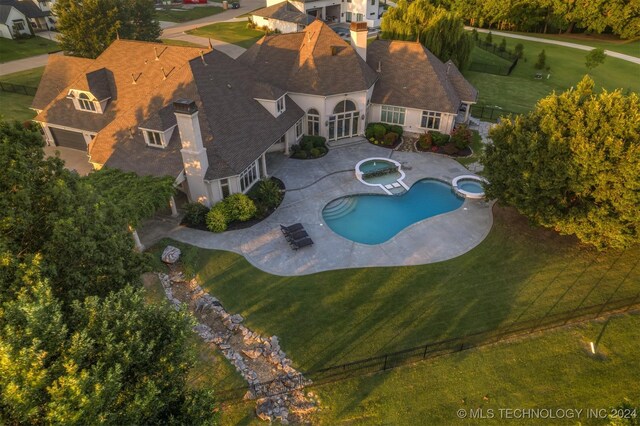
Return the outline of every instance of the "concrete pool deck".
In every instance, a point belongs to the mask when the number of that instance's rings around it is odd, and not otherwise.
[[[423,178],[436,178],[450,183],[453,178],[470,172],[456,161],[437,154],[392,151],[372,145],[363,140],[359,142],[331,148],[325,157],[313,160],[298,160],[286,158],[281,154],[270,154],[268,158],[268,173],[282,180],[287,188],[282,204],[270,217],[250,228],[216,234],[183,227],[175,227],[166,233],[166,237],[203,248],[227,250],[243,255],[251,264],[266,272],[287,276],[302,275],[337,269],[382,266],[418,265],[447,260],[464,254],[479,244],[488,234],[492,225],[491,204],[484,201],[467,199],[461,207],[455,211],[423,220],[406,228],[387,242],[376,245],[365,245],[348,240],[333,232],[322,220],[322,208],[331,201],[346,195],[370,193],[383,194],[380,188],[364,185],[355,178],[354,167],[357,162],[367,157],[390,157],[401,163],[406,176],[405,181],[408,186]],[[288,245],[280,230],[280,224],[289,225],[300,221],[314,241],[313,245],[294,252]]]

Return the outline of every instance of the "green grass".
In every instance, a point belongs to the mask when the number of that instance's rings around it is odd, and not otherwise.
[[[205,47],[209,47],[202,44],[198,44],[186,41],[181,40],[169,39],[162,39],[160,40],[163,44],[168,45],[174,46],[189,47],[196,47],[200,48]]]
[[[241,387],[246,385],[246,383],[233,367],[213,344],[206,343],[198,336],[194,333],[190,338],[191,343],[193,344],[196,352],[196,363],[189,376],[188,380],[190,385],[196,388],[201,387],[207,387],[215,389],[225,389]],[[157,276],[149,274],[145,277],[145,297],[148,303],[167,303],[164,292]]]
[[[27,39],[15,40],[0,38],[0,63],[2,63],[48,53],[59,50],[58,44],[50,40],[35,36]]]
[[[507,38],[507,48],[513,50],[516,43],[521,43],[525,46],[524,53],[525,60],[520,61],[510,76],[502,76],[466,70],[464,73],[467,78],[479,91],[478,105],[500,106],[503,110],[519,113],[530,111],[538,100],[554,91],[560,92],[576,85],[587,72],[585,61],[587,52],[564,47]],[[640,79],[635,78],[640,72],[640,65],[614,58],[608,57],[605,62],[590,73],[597,87],[611,90],[619,88],[640,93]],[[546,64],[551,67],[551,75],[548,80],[543,70],[544,78],[540,80],[533,78],[538,71],[534,67],[538,55],[544,48],[547,58]],[[503,60],[476,47],[472,52],[472,60],[483,63],[503,63]],[[501,37],[494,36],[494,42],[500,43]]]
[[[253,267],[242,257],[232,253],[197,249],[180,245],[204,287],[221,300],[228,311],[242,314],[248,326],[264,335],[279,335],[285,351],[301,370],[310,370],[466,334],[508,326],[513,322],[537,319],[551,314],[568,312],[576,308],[634,296],[640,291],[640,247],[622,252],[600,253],[578,246],[572,238],[558,236],[551,231],[530,228],[524,219],[509,209],[497,208],[494,213],[494,227],[483,243],[463,256],[444,262],[412,267],[372,268],[340,270],[299,277],[283,277],[270,275]]]
[[[484,147],[482,142],[482,138],[477,130],[472,130],[473,138],[472,137],[471,148],[473,153],[470,157],[455,158],[459,163],[465,166],[478,161],[483,151]]]
[[[640,39],[636,40],[621,40],[612,36],[598,35],[572,34],[567,35],[563,34],[545,34],[533,33],[515,32],[514,34],[526,35],[527,36],[567,42],[589,46],[596,48],[601,48],[636,57],[640,57]]]
[[[190,34],[198,36],[207,37],[229,43],[235,44],[244,48],[249,48],[262,37],[264,36],[264,32],[259,30],[247,28],[247,22],[243,21],[239,22],[227,22],[217,23],[195,29],[187,32]]]
[[[35,117],[35,112],[29,108],[34,97],[21,94],[0,91],[0,117],[7,120],[27,121]],[[32,87],[38,86],[45,67],[40,67],[29,70],[6,75],[0,77],[0,81]]]
[[[640,365],[637,361],[637,343],[640,339],[640,315],[628,314],[612,318],[608,321],[595,321],[564,329],[554,330],[528,338],[506,342],[443,357],[371,376],[357,378],[311,389],[320,396],[321,408],[313,424],[338,425],[496,424],[524,424],[520,421],[501,419],[499,409],[508,408],[585,409],[581,418],[564,422],[532,421],[525,424],[603,424],[607,422],[586,418],[586,409],[615,408],[627,398],[636,405],[640,405]],[[252,403],[225,408],[220,422],[224,425],[247,424],[259,424],[253,413]],[[459,420],[456,413],[460,409],[477,409],[494,410],[496,418],[479,421]],[[589,342],[596,341],[602,332],[595,357],[588,350]]]
[[[186,8],[182,9],[179,5],[175,6],[170,6],[164,7],[164,10],[156,11],[156,18],[161,21],[176,22],[185,22],[194,20],[218,14],[224,11],[223,8],[214,6],[200,7]],[[171,10],[173,9],[181,9],[184,11]]]

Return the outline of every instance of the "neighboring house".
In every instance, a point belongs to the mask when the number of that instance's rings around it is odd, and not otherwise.
[[[86,151],[94,168],[111,167],[144,175],[171,176],[190,199],[209,205],[232,193],[247,192],[254,183],[268,174],[265,153],[275,151],[289,153],[290,145],[298,143],[303,134],[323,135],[330,141],[363,134],[367,123],[381,121],[399,124],[409,131],[420,132],[430,129],[451,132],[459,108],[474,103],[477,93],[452,63],[443,64],[416,42],[374,41],[368,48],[366,23],[352,24],[351,36],[355,47],[350,46],[321,21],[315,21],[302,32],[264,37],[236,60],[220,52],[134,41],[117,40],[95,60],[60,56],[50,57],[32,106],[38,113],[35,120],[41,124],[48,144]]]
[[[312,20],[318,19],[329,23],[348,22],[359,22],[366,21],[369,27],[379,27],[380,23],[379,14],[379,0],[308,0],[304,1],[288,0],[267,0],[267,7],[250,12],[252,21],[261,27],[266,26],[271,29],[286,33],[300,31]]]
[[[0,37],[9,38],[13,39],[21,35],[31,35],[32,31],[49,30],[55,29],[55,22],[52,16],[50,8],[52,4],[50,1],[43,2],[28,0],[0,0]]]

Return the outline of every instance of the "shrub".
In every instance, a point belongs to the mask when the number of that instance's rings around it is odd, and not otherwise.
[[[376,139],[374,137],[374,126],[373,124],[369,124],[365,130],[365,136],[368,140],[372,141],[372,139]]]
[[[473,136],[472,131],[468,127],[468,126],[463,124],[456,127],[451,133],[450,142],[454,144],[460,151],[466,148],[471,144]]]
[[[425,132],[419,136],[418,142],[418,146],[422,149],[424,150],[428,150],[432,145],[432,137],[431,133]]]
[[[514,49],[515,50],[515,54],[518,58],[522,58],[524,49],[524,47],[522,43],[517,43]]]
[[[389,131],[395,133],[400,137],[403,135],[403,130],[402,126],[398,125],[390,125],[389,127]]]
[[[305,151],[299,150],[301,151],[295,152],[292,156],[292,158],[301,159],[307,159],[308,157],[308,155],[306,151]]]
[[[443,150],[446,154],[451,155],[455,154],[456,153],[459,151],[455,144],[452,142],[448,142],[450,143],[445,144],[443,148]]]
[[[390,132],[384,136],[384,144],[389,146],[393,146],[397,141],[399,137],[398,133]]]
[[[185,205],[184,207],[185,211],[185,215],[183,219],[184,223],[190,226],[202,226],[206,225],[207,215],[210,209],[200,203],[196,202],[192,202]]]
[[[256,197],[259,203],[267,207],[268,209],[275,208],[279,205],[282,199],[282,193],[279,186],[274,180],[270,179],[265,179],[260,182],[257,190]]]
[[[507,42],[505,38],[502,38],[502,40],[498,48],[499,51],[502,52],[506,51],[507,43]]]
[[[295,145],[291,145],[290,149],[293,154],[294,154],[300,151],[301,149],[301,147],[297,144],[293,144]]]
[[[226,211],[227,216],[230,220],[247,221],[254,217],[257,210],[254,202],[247,195],[240,193],[236,193],[225,198],[222,202]]]
[[[485,39],[485,43],[489,45],[493,44],[492,43],[492,32],[490,31],[486,34]]]
[[[384,136],[387,132],[387,130],[384,125],[380,124],[375,124],[373,127],[373,131],[375,139],[379,141],[383,141]]]
[[[310,151],[313,147],[313,141],[312,141],[308,139],[302,139],[301,143],[300,141],[300,146],[302,150],[306,151]]]
[[[433,144],[440,147],[445,145],[449,140],[449,135],[443,134],[437,131],[432,131],[431,134]]]
[[[228,220],[225,209],[223,205],[223,202],[219,202],[207,213],[206,218],[207,229],[212,232],[222,232],[226,230],[229,221]]]
[[[321,154],[323,155],[327,153],[328,152],[328,148],[326,147],[320,147],[316,149],[320,150]]]
[[[538,59],[535,65],[533,66],[537,69],[544,69],[546,66],[546,54],[544,49],[543,49],[538,56]]]
[[[320,136],[316,136],[313,142],[314,149],[315,148],[325,148],[326,144],[326,140],[325,138]]]
[[[316,158],[322,155],[322,154],[318,148],[312,148],[310,151],[310,155],[314,158]]]

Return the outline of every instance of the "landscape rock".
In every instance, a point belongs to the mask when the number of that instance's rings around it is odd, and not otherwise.
[[[173,264],[177,262],[181,254],[181,250],[176,247],[169,245],[164,249],[164,250],[162,254],[161,259],[164,263],[171,264]]]

